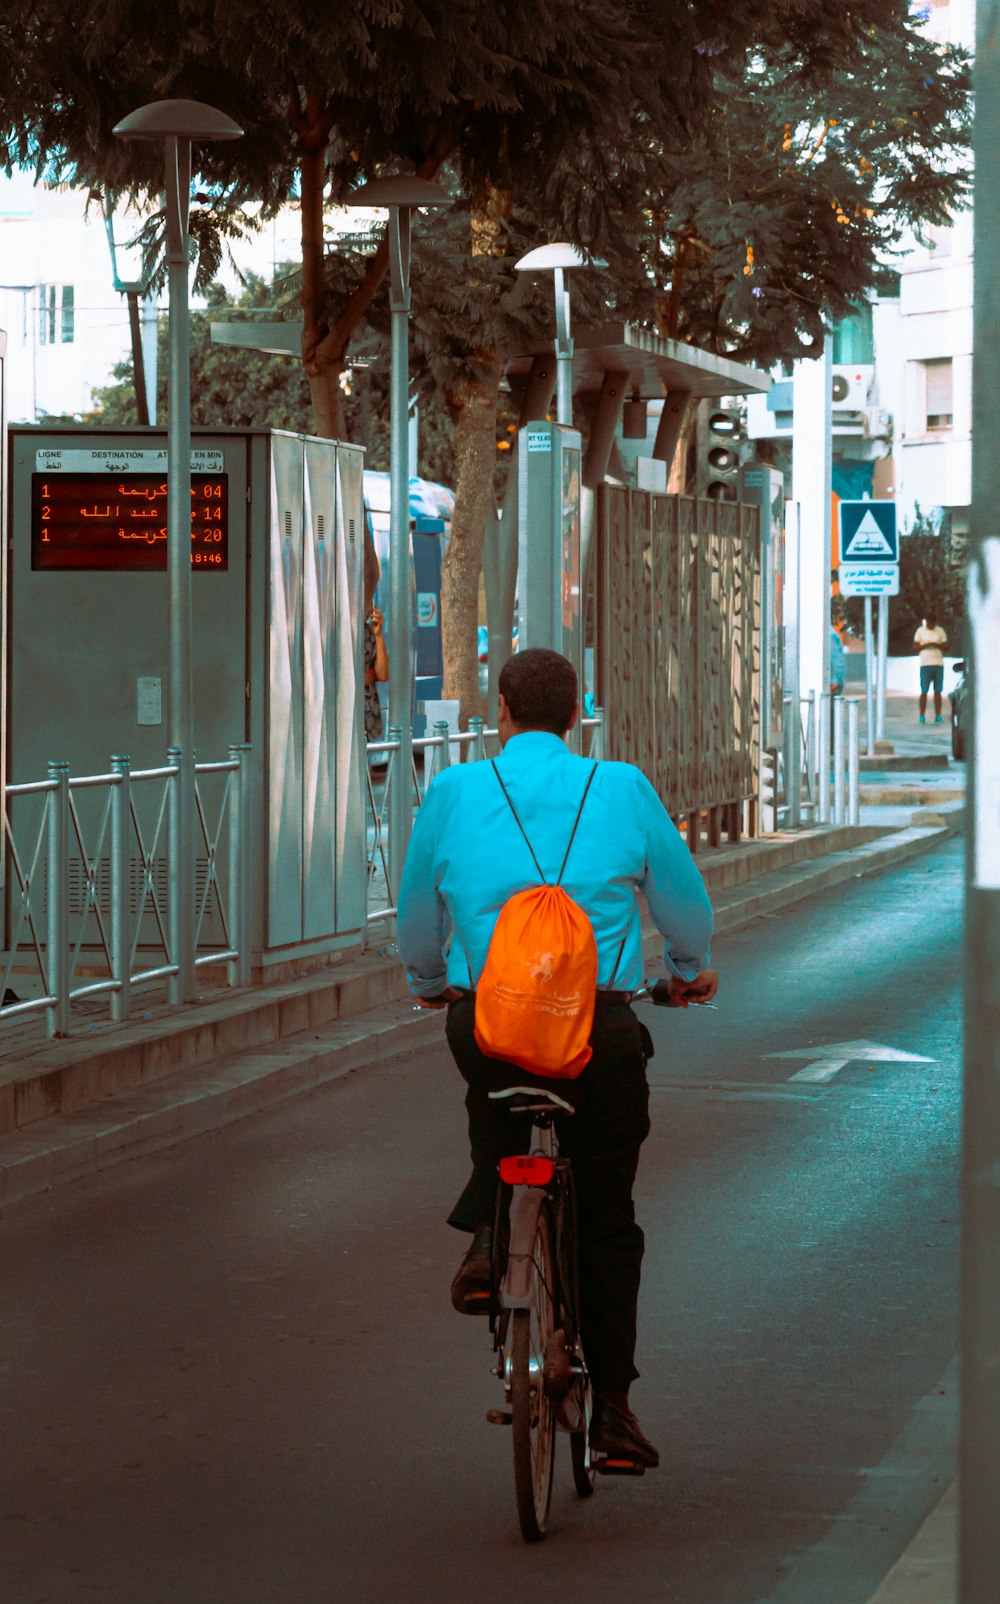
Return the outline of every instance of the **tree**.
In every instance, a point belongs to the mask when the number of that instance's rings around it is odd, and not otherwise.
[[[905,230],[923,222],[942,223],[967,199],[970,86],[968,62],[959,51],[942,50],[924,36],[901,8],[892,8],[884,25],[857,40],[853,51],[817,73],[786,49],[762,50],[718,68],[712,109],[688,152],[669,158],[675,181],[651,208],[643,253],[658,283],[657,320],[661,332],[761,366],[821,352],[824,330],[870,290]]]
[[[234,300],[216,283],[207,290],[208,309],[192,311],[190,325],[192,423],[197,427],[227,426],[279,428],[309,433],[314,428],[308,383],[300,364],[286,358],[212,343],[210,323],[221,321],[254,322],[265,316],[270,322],[286,291],[289,274],[283,269],[273,285],[250,273],[242,294]],[[369,390],[367,438],[363,438],[363,403],[356,374],[345,387],[344,403],[347,434],[367,446],[366,466],[385,471],[389,465],[388,365],[376,359],[363,375]],[[132,427],[138,422],[132,360],[127,358],[113,368],[113,382],[93,391],[93,408],[84,419],[108,427]],[[453,476],[453,459],[446,415],[430,396],[421,414],[419,472],[425,476],[450,484]],[[166,417],[168,345],[165,319],[158,327],[157,406],[160,421]]]
[[[191,221],[208,269],[226,234],[244,226],[250,202],[269,212],[297,192],[302,211],[303,358],[319,433],[344,434],[340,381],[352,338],[386,273],[384,241],[337,298],[330,297],[322,211],[327,193],[338,199],[387,162],[432,178],[449,162],[453,181],[471,203],[467,258],[483,260],[499,249],[494,216],[503,217],[518,192],[533,198],[539,228],[556,218],[552,180],[565,154],[586,146],[609,176],[621,163],[605,157],[620,143],[623,116],[675,120],[682,97],[676,62],[684,63],[685,91],[706,73],[696,51],[701,22],[689,8],[637,0],[501,0],[487,9],[473,0],[425,0],[420,9],[390,0],[354,0],[331,11],[312,0],[220,0],[212,7],[176,0],[151,8],[134,0],[41,0],[32,8],[17,0],[0,23],[6,63],[6,160],[33,161],[43,173],[154,197],[160,190],[159,151],[114,140],[110,130],[124,111],[149,99],[183,95],[220,104],[247,130],[239,144],[198,150],[205,191]],[[472,351],[469,372],[455,381],[457,500],[449,573],[472,571],[481,534],[485,459],[492,465],[495,400],[504,354],[489,343]],[[588,208],[608,232],[615,209],[613,185],[596,187]],[[475,615],[467,619],[470,658],[474,661]]]
[[[191,371],[191,416],[193,426],[258,426],[307,431],[311,428],[311,405],[308,385],[300,366],[283,358],[212,344],[210,332],[211,321],[254,321],[253,312],[270,306],[270,286],[252,274],[243,293],[235,303],[218,285],[208,289],[208,310],[192,312],[190,323]],[[94,419],[108,427],[132,427],[138,422],[131,359],[115,365],[115,383],[94,390]],[[166,418],[168,355],[166,321],[161,318],[158,330],[157,415],[161,422]]]

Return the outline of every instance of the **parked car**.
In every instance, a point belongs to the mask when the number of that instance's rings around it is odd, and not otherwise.
[[[952,755],[956,761],[963,761],[965,757],[965,724],[968,708],[965,674],[966,664],[964,660],[958,660],[954,665],[955,672],[958,677],[950,693],[951,723],[951,743]]]

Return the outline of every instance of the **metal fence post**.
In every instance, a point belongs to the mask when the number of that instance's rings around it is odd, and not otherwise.
[[[68,887],[69,807],[69,765],[64,762],[48,762],[48,777],[56,786],[48,795],[47,872],[47,975],[49,993],[55,1001],[46,1011],[48,1036],[69,1034],[69,1003],[70,973]]]
[[[168,984],[170,1002],[175,1006],[185,1000],[180,948],[182,938],[184,877],[180,871],[180,858],[182,846],[181,795],[182,777],[181,750],[170,746],[167,752],[167,764],[177,771],[166,778],[169,790],[168,821],[168,857],[167,870],[168,892],[168,925],[170,948],[168,963],[175,967]]]
[[[403,864],[394,858],[394,845],[398,840],[393,831],[392,816],[400,793],[394,782],[394,765],[404,763],[404,755],[402,748],[402,732],[399,726],[390,724],[387,731],[387,740],[390,745],[395,744],[394,749],[387,754],[387,762],[383,785],[383,817],[388,847],[388,860],[386,866],[386,879],[389,905],[394,905],[396,900],[395,888],[400,883]],[[405,760],[409,766],[410,757],[407,753]]]
[[[111,790],[111,839],[110,843],[111,899],[111,957],[112,977],[118,983],[110,998],[110,1016],[116,1023],[130,1018],[131,941],[130,936],[130,833],[131,818],[130,777],[131,758],[127,755],[113,755],[110,760],[111,772],[119,777]]]
[[[229,745],[229,757],[240,765],[229,776],[230,792],[228,827],[228,915],[230,943],[236,950],[238,956],[227,964],[227,975],[230,986],[245,986],[250,984],[249,917],[249,855],[247,848],[250,833],[248,812],[249,792],[249,745],[239,743]]]
[[[593,715],[596,721],[596,725],[592,730],[589,756],[595,760],[604,760],[605,754],[605,715],[604,708],[595,706]]]
[[[850,698],[847,703],[848,715],[848,788],[847,819],[848,825],[857,826],[860,821],[860,803],[859,788],[860,766],[859,705],[858,698]]]
[[[434,723],[433,727],[434,735],[441,739],[441,746],[435,749],[436,755],[434,774],[451,765],[450,736],[450,727],[447,720],[439,720]]]
[[[830,747],[831,725],[831,696],[828,691],[819,695],[817,770],[817,822],[825,824],[830,822]]]
[[[817,775],[818,753],[818,745],[816,729],[816,718],[815,691],[810,691],[807,698],[806,733],[805,747],[806,751],[805,765],[808,776],[808,790],[811,801],[813,822],[815,820],[815,780]]]
[[[845,762],[844,739],[845,735],[844,700],[841,695],[833,697],[833,822],[837,825],[843,825],[845,820]]]
[[[480,718],[469,718],[469,730],[473,735],[473,739],[470,745],[469,757],[473,760],[485,760],[484,720]]]
[[[790,709],[788,718],[789,732],[789,771],[791,778],[791,791],[788,797],[789,811],[787,823],[792,828],[797,829],[801,827],[802,817],[802,735],[800,699],[797,695],[790,699]]]
[[[784,822],[787,828],[792,825],[793,799],[797,789],[800,790],[799,776],[793,768],[793,697],[785,696],[782,701],[783,711],[782,731],[783,735],[781,761]]]

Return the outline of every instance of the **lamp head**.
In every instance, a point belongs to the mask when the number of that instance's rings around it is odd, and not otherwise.
[[[400,174],[375,177],[349,194],[347,204],[353,206],[388,207],[397,206],[410,208],[445,207],[453,204],[451,197],[436,183],[410,175]]]
[[[202,102],[184,99],[168,99],[147,104],[129,114],[114,126],[113,133],[118,137],[154,140],[176,137],[200,142],[239,139],[245,131],[226,114]]]
[[[576,246],[566,242],[557,242],[535,248],[519,259],[515,264],[515,271],[535,272],[591,266],[604,269],[608,264],[600,259],[587,259]]]

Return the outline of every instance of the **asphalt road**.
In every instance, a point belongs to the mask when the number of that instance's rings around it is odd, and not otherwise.
[[[637,1202],[648,1240],[635,1406],[663,1453],[663,1468],[639,1481],[603,1481],[588,1504],[573,1498],[563,1442],[549,1539],[529,1549],[516,1532],[508,1434],[483,1419],[499,1398],[483,1326],[451,1311],[447,1288],[462,1242],[442,1221],[466,1174],[460,1086],[443,1053],[425,1051],[334,1084],[290,1105],[23,1205],[0,1220],[0,1596],[5,1604],[466,1604],[544,1597],[588,1604],[864,1604],[951,1476],[955,1396],[961,849],[957,842],[886,875],[852,884],[719,942],[719,1011],[652,1013],[654,1132],[645,1148]],[[929,1062],[879,1059],[865,1041],[920,1055]]]

